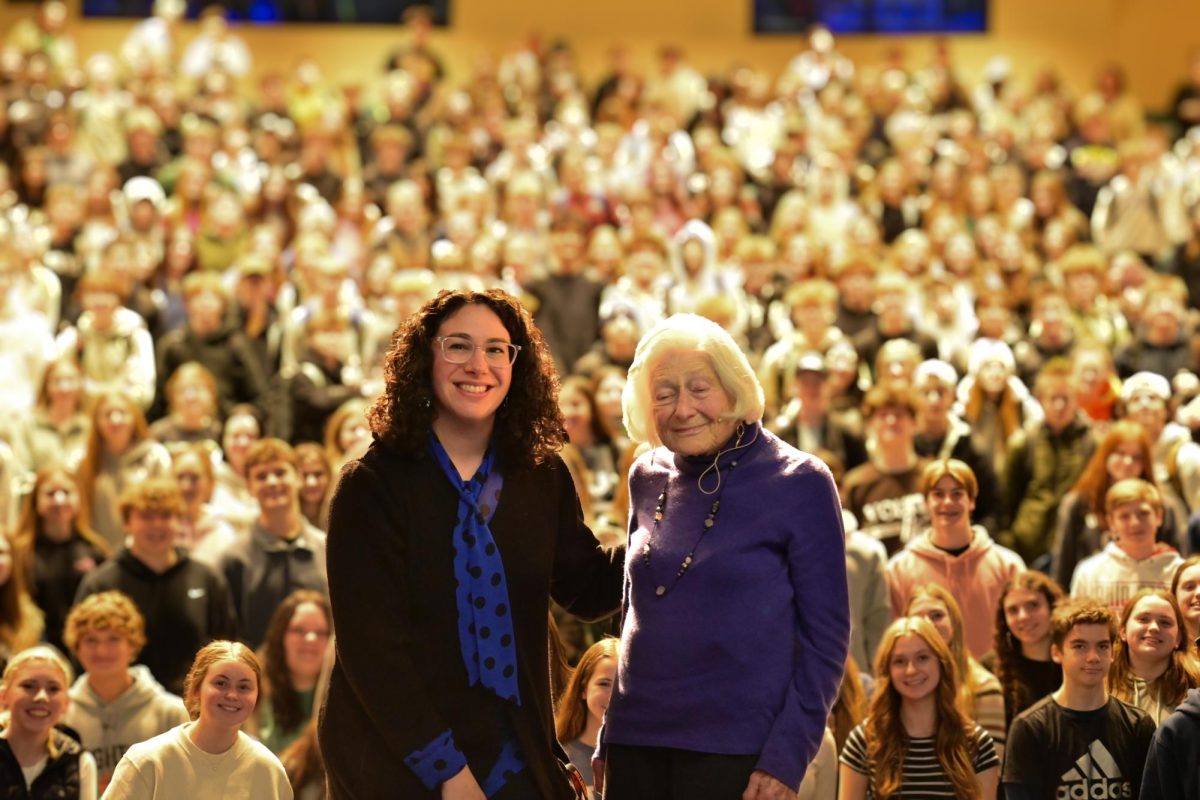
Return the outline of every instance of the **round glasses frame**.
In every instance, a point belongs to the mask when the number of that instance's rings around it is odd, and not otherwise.
[[[482,350],[486,362],[493,367],[511,367],[522,347],[508,342],[493,341],[478,346],[472,340],[461,336],[440,336],[433,339],[439,344],[442,357],[450,364],[464,364],[471,360],[476,350]]]

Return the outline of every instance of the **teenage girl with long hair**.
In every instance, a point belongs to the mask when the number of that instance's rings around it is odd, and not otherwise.
[[[905,609],[905,615],[923,617],[932,623],[949,647],[960,677],[959,686],[960,707],[968,717],[976,722],[992,736],[998,758],[1003,759],[1003,749],[1007,736],[1003,695],[999,681],[971,656],[965,644],[962,612],[952,594],[942,586],[935,584],[925,584],[913,590]]]
[[[1200,658],[1200,594],[1200,552],[1190,556],[1180,565],[1175,574],[1171,586],[1171,592],[1180,607],[1183,617],[1187,640],[1191,643],[1191,653]]]
[[[1005,701],[1006,725],[1010,725],[1013,718],[1047,694],[1058,689],[1062,681],[1062,668],[1050,659],[1051,642],[1050,615],[1055,605],[1064,598],[1064,591],[1054,580],[1040,572],[1030,570],[1016,575],[1006,585],[997,604],[994,650],[982,659],[983,666],[991,670],[1000,681]]]
[[[885,633],[876,658],[876,689],[867,719],[852,731],[841,756],[839,800],[951,797],[974,800],[996,800],[1000,765],[990,736],[960,711],[956,669],[951,651],[931,622],[923,618],[906,616],[895,621]]]
[[[588,787],[594,785],[591,761],[597,738],[611,694],[616,672],[619,639],[604,638],[587,649],[575,669],[557,706],[555,717],[556,736],[573,764],[579,771]]]
[[[1191,654],[1182,612],[1174,596],[1165,589],[1147,588],[1136,592],[1125,605],[1119,623],[1119,635],[1109,673],[1109,691],[1115,697],[1140,708],[1152,717],[1157,726],[1183,701],[1189,689],[1200,687],[1200,666]]]

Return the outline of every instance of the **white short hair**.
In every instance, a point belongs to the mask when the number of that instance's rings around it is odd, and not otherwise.
[[[708,357],[723,388],[733,399],[732,416],[749,423],[762,420],[765,405],[763,389],[746,356],[727,331],[714,322],[695,314],[676,314],[659,323],[643,336],[637,347],[622,397],[624,425],[632,441],[638,443],[647,442],[655,446],[661,445],[652,418],[650,370],[669,351],[679,350],[700,351]]]

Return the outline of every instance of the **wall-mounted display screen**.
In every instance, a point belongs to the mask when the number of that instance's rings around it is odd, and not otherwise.
[[[835,34],[892,34],[982,32],[987,30],[988,0],[753,0],[754,28],[755,33],[802,33],[815,23],[823,24]]]
[[[449,22],[449,0],[324,0],[226,0],[214,4],[226,8],[229,20],[268,24],[286,22],[373,24],[399,24],[408,8],[414,6],[426,6],[432,11],[435,25],[444,26]],[[80,0],[84,17],[145,17],[151,14],[153,0]],[[187,18],[196,19],[203,9],[215,3],[187,0]]]

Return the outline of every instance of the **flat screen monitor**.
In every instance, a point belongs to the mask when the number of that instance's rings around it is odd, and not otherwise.
[[[988,0],[753,0],[754,28],[755,33],[802,33],[815,23],[823,24],[836,35],[881,34],[979,33],[987,31]]]
[[[300,23],[399,24],[407,9],[413,6],[427,6],[432,12],[435,25],[444,26],[449,22],[449,0],[333,0],[227,0],[217,3],[188,0],[186,14],[189,19],[196,19],[202,10],[210,5],[218,5],[226,9],[227,19],[255,24]],[[145,17],[151,15],[153,0],[80,0],[84,17]]]

